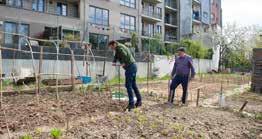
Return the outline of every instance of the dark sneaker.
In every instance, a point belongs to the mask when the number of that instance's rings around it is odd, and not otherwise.
[[[133,105],[128,105],[126,108],[126,110],[130,111],[129,112],[133,109],[135,109],[135,106]]]
[[[135,106],[137,107],[141,107],[142,106],[142,102],[140,101],[138,102],[136,102]]]

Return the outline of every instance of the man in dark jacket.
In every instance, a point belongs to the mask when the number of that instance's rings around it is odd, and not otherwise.
[[[116,66],[116,62],[119,61],[121,65],[125,70],[125,75],[126,79],[125,86],[126,87],[129,99],[129,104],[127,108],[130,111],[136,107],[140,107],[142,104],[142,100],[141,95],[138,88],[136,83],[136,79],[137,67],[135,62],[136,62],[131,52],[126,46],[115,41],[110,41],[108,46],[113,50],[115,51],[115,54],[113,62],[113,66]],[[137,99],[137,101],[134,105],[133,90]]]
[[[173,103],[175,91],[178,85],[182,84],[183,92],[182,99],[182,103],[185,104],[187,99],[188,93],[188,88],[189,80],[195,77],[195,70],[193,66],[193,63],[192,58],[185,53],[185,48],[181,47],[177,50],[178,52],[178,56],[175,61],[173,69],[171,75],[172,82],[170,86],[170,96],[168,101],[171,103]]]

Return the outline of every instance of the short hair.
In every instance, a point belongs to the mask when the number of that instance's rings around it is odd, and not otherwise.
[[[177,50],[177,51],[186,52],[186,51],[185,47],[179,47]]]
[[[113,40],[109,42],[108,45],[108,46],[113,45],[117,43],[115,40]]]

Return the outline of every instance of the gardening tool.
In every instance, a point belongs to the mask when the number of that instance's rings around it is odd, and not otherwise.
[[[118,97],[119,102],[120,101],[122,97],[123,98],[124,97],[124,93],[122,92],[121,91],[121,73],[120,69],[122,65],[118,64],[115,64],[117,65],[113,65],[117,67],[118,73],[118,91],[116,91],[112,94],[116,97]]]
[[[173,80],[168,80],[168,101],[169,103],[173,103],[174,95],[174,90],[171,90],[170,88],[172,81]]]

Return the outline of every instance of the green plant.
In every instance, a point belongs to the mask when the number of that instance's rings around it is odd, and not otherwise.
[[[255,115],[255,119],[260,120],[262,120],[262,113],[259,113]]]
[[[61,138],[62,134],[62,131],[59,129],[55,128],[51,130],[51,135],[53,139],[57,139]]]
[[[20,137],[22,138],[19,139],[33,139],[31,135],[27,134],[26,134]]]
[[[131,35],[131,47],[136,48],[138,48],[138,38],[136,33],[134,32],[132,32]]]

